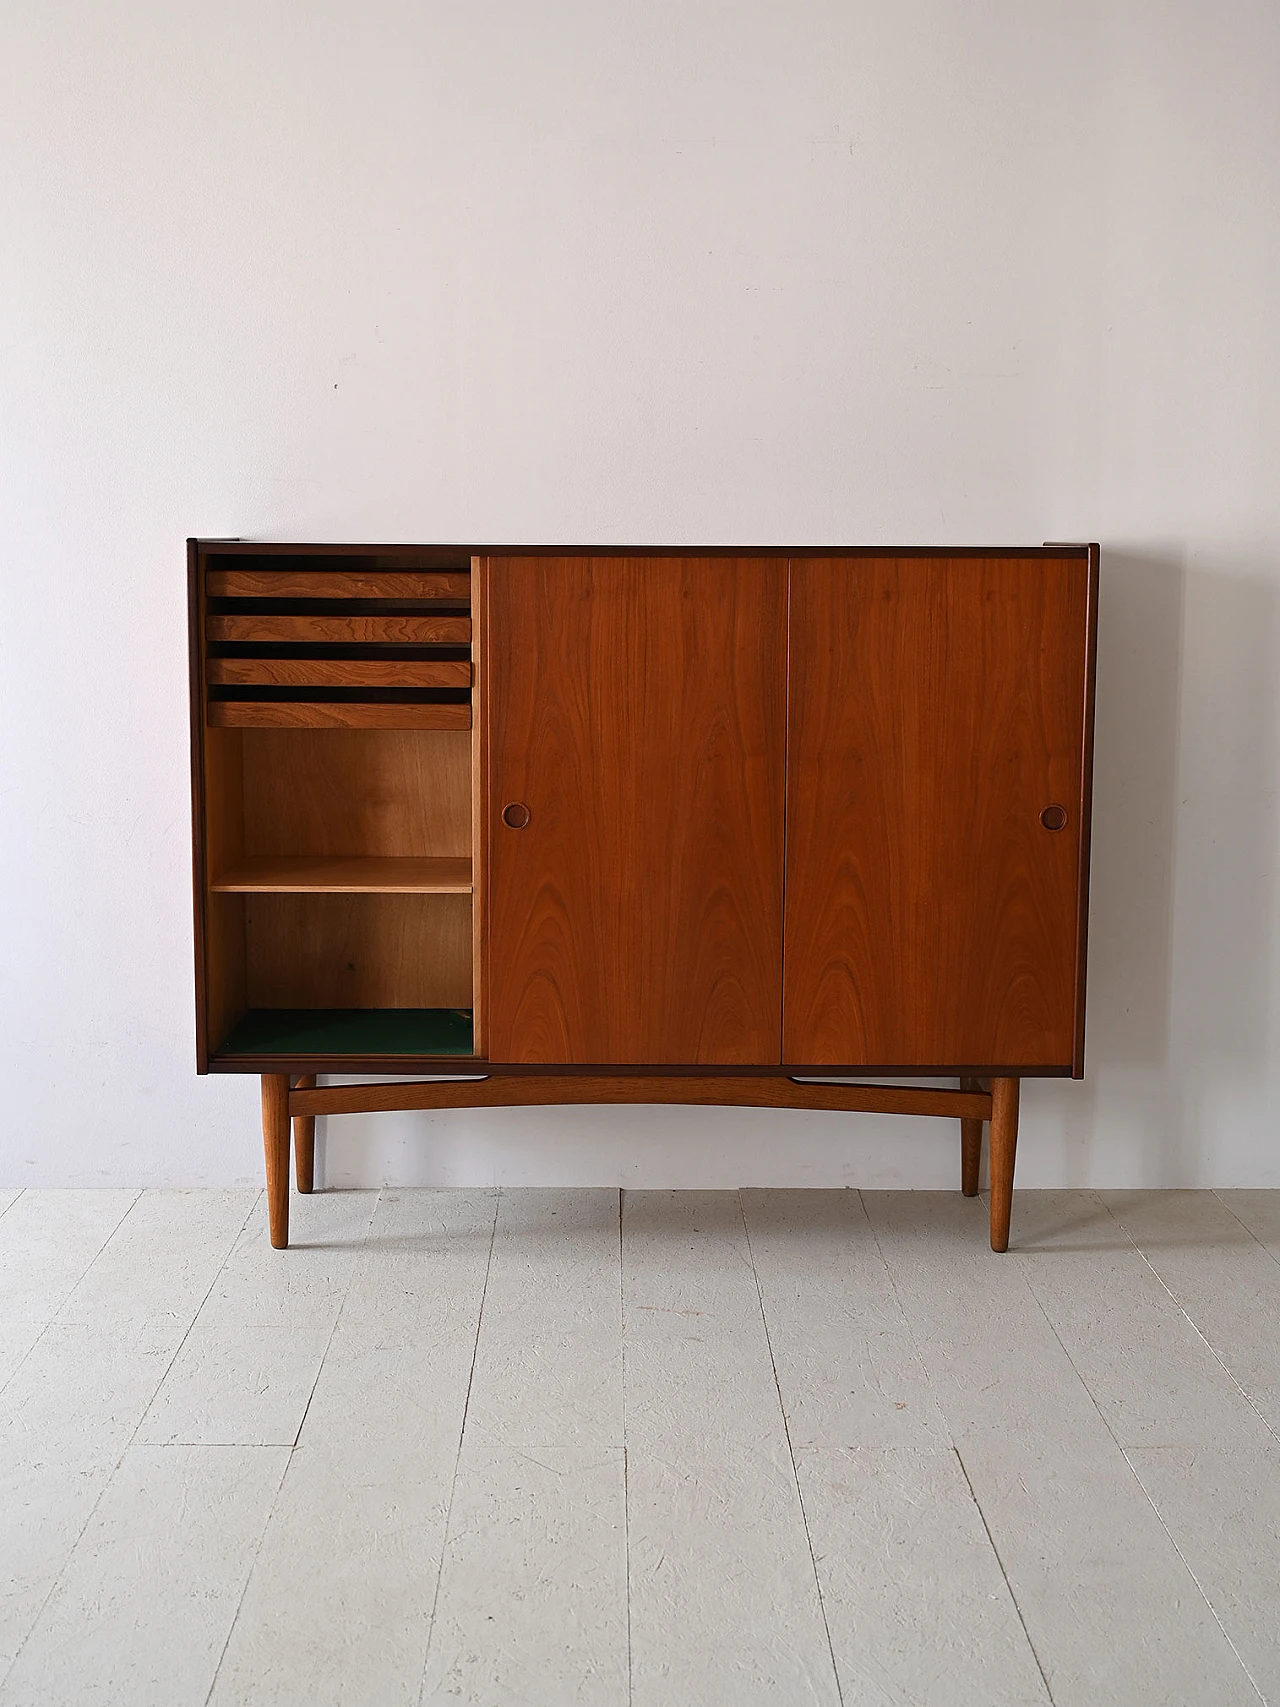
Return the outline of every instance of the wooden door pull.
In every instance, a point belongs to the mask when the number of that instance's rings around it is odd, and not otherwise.
[[[530,812],[528,806],[521,802],[512,802],[504,807],[501,815],[504,823],[510,828],[519,829],[526,827],[530,820]]]
[[[1051,804],[1043,809],[1039,815],[1042,826],[1048,831],[1061,831],[1067,824],[1067,812],[1063,806],[1056,804]]]

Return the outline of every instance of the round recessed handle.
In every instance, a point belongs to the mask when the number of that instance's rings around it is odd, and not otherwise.
[[[530,820],[530,810],[523,802],[511,802],[504,807],[501,814],[503,822],[511,829],[522,829],[527,826]]]
[[[1068,820],[1067,810],[1059,804],[1050,804],[1043,809],[1039,815],[1039,821],[1046,830],[1055,832],[1064,829]]]

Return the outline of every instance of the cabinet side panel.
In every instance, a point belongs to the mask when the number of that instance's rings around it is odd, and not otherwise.
[[[187,559],[189,703],[191,773],[194,988],[197,1073],[206,1074],[210,1055],[207,990],[207,884],[204,837],[204,771],[203,594],[198,541],[187,539]]]
[[[208,727],[204,662],[205,592],[203,581],[206,560],[198,541],[188,541],[189,647],[193,822],[193,874],[195,930],[197,1071],[207,1072],[209,1060],[246,1007],[244,906],[238,897],[210,893],[209,884],[216,875],[240,858],[244,850],[243,768],[240,732]]]
[[[488,937],[487,920],[487,878],[489,858],[488,763],[487,589],[488,559],[474,556],[471,569],[472,658],[473,665],[471,754],[472,870],[472,985],[473,1051],[481,1059],[488,1055],[487,1004]]]
[[[1075,556],[795,559],[791,568],[789,748],[784,1058],[789,1064],[986,1063],[1065,1070],[1075,1057],[1089,576],[1085,553]],[[1066,809],[1064,829],[1043,828],[1039,814],[1051,804]]]
[[[1075,1004],[1075,1045],[1072,1067],[1073,1078],[1084,1078],[1090,859],[1091,846],[1097,634],[1100,569],[1100,547],[1092,543],[1088,548],[1088,594],[1087,649],[1084,689],[1084,731],[1081,784],[1081,834],[1079,860],[1078,932]]]
[[[780,1061],[783,772],[785,733],[785,559],[543,556],[490,558],[488,582],[487,733],[490,754],[488,1043],[491,1060],[512,1062],[766,1064]],[[528,807],[528,824],[512,829],[501,818],[505,807]]]

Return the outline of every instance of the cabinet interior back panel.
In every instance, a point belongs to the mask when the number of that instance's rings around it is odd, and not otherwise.
[[[471,736],[469,731],[375,729],[249,729],[242,731],[245,853],[251,855],[422,857],[468,856],[471,852]]]
[[[793,560],[790,572],[789,748],[785,950],[784,1059],[793,1064],[1067,1066],[1073,1058],[1088,627],[1088,566],[1083,558],[858,558]],[[1048,831],[1039,816],[1051,804],[1066,808],[1066,827]]]
[[[244,897],[248,1007],[253,1008],[470,1008],[472,995],[470,896],[463,895],[329,894],[317,895],[261,894]]]

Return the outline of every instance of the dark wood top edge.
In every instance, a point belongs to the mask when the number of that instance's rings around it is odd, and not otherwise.
[[[1078,905],[1075,986],[1075,1033],[1072,1077],[1083,1080],[1085,1070],[1086,1006],[1095,719],[1098,618],[1100,576],[1100,549],[1092,544],[1088,549],[1087,630],[1080,810],[1082,831],[1078,867]]]
[[[209,1071],[209,1049],[207,999],[207,879],[204,842],[205,804],[204,767],[205,720],[202,661],[204,652],[202,583],[196,542],[187,541],[188,618],[189,743],[192,809],[192,864],[195,1040],[197,1074],[202,1075]]]
[[[410,567],[449,569],[458,572],[469,570],[473,548],[465,545],[402,542],[293,542],[195,538],[188,541],[203,557],[270,556],[338,557],[373,554],[419,560],[425,557],[431,557],[430,563],[414,562]]]
[[[1072,1064],[1047,1066],[935,1065],[787,1067],[777,1066],[649,1064],[540,1064],[492,1063],[473,1056],[269,1055],[238,1056],[218,1054],[209,1058],[208,1069],[211,1073],[330,1073],[430,1077],[523,1076],[598,1077],[687,1077],[697,1079],[748,1077],[796,1079],[931,1077],[1072,1077]]]
[[[517,544],[449,545],[398,543],[299,543],[196,539],[190,542],[205,556],[336,556],[356,554],[439,554],[441,561],[426,567],[469,568],[472,556],[609,556],[786,557],[821,558],[830,556],[883,558],[893,556],[999,558],[1086,558],[1095,547],[1088,544],[1061,544],[1016,546],[946,545],[771,545]]]

